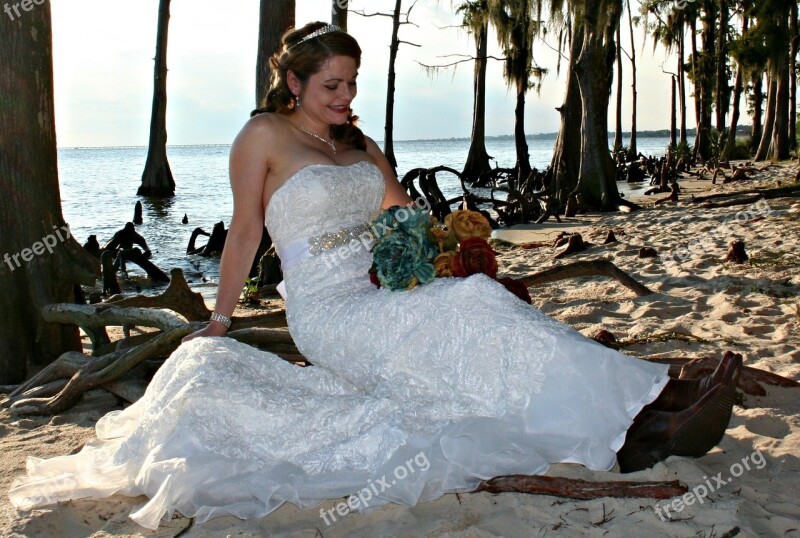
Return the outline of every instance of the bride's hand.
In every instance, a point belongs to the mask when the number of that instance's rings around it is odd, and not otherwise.
[[[184,337],[180,342],[185,343],[196,338],[201,337],[223,336],[227,333],[227,329],[220,323],[213,321],[211,323],[202,329]]]

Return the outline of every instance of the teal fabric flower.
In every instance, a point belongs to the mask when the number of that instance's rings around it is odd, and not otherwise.
[[[422,210],[393,206],[382,213],[376,220],[376,230],[379,235],[378,239],[372,250],[376,274],[382,286],[394,290],[411,288],[418,283],[425,284],[435,280],[435,269],[432,263],[438,253],[438,249],[429,238],[428,230],[432,224],[429,214]]]

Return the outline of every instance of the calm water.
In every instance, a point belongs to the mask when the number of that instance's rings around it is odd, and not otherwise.
[[[213,295],[218,275],[218,260],[184,255],[192,229],[199,226],[210,232],[216,222],[222,220],[228,227],[232,213],[232,200],[228,178],[228,145],[210,146],[174,146],[168,148],[169,161],[176,183],[175,198],[155,202],[136,195],[146,157],[146,147],[87,148],[62,148],[58,150],[60,182],[63,213],[76,239],[83,244],[90,234],[96,234],[101,246],[133,216],[134,205],[140,198],[143,205],[143,224],[136,229],[147,241],[153,252],[152,261],[167,273],[173,267],[181,267],[192,286],[207,295]],[[444,165],[460,170],[466,158],[469,143],[465,140],[437,140],[433,141],[401,141],[394,143],[400,177],[411,168]],[[487,140],[487,150],[498,166],[511,167],[515,161],[514,145],[512,140]],[[554,141],[529,140],[529,147],[532,167],[543,168],[550,162]],[[643,154],[662,155],[668,143],[668,138],[643,138],[636,141]],[[447,197],[461,194],[455,177],[442,174],[440,186]],[[619,183],[620,191],[634,193],[646,187]],[[144,274],[137,266],[131,264],[129,270],[131,277]],[[184,213],[188,215],[189,225],[180,224]],[[199,237],[198,246],[205,243],[205,237]]]

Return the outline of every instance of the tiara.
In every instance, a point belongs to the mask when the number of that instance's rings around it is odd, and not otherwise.
[[[290,50],[307,41],[322,35],[332,32],[342,32],[343,30],[339,26],[333,25],[327,25],[307,35],[302,39],[287,49]]]

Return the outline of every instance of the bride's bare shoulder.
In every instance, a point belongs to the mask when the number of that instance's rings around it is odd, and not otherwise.
[[[251,117],[244,125],[237,139],[255,139],[261,141],[268,139],[279,140],[283,132],[286,128],[286,120],[282,118],[279,114],[270,112],[264,112]]]

